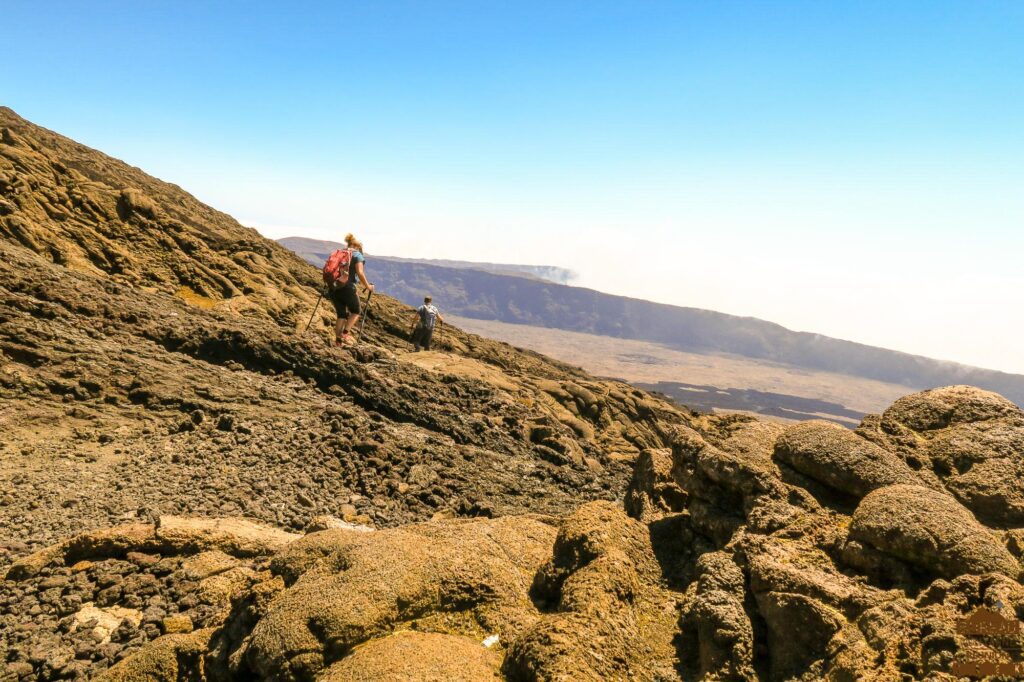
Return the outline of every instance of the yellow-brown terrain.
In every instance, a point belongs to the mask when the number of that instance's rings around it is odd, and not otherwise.
[[[170,185],[0,109],[0,548],[0,647],[3,680],[246,680],[953,679],[964,660],[1010,661],[1019,649],[1017,639],[973,634],[957,623],[977,612],[1012,622],[1024,615],[1019,559],[1024,543],[1024,411],[997,395],[962,385],[903,397],[853,431],[823,420],[787,425],[740,415],[696,415],[617,381],[598,379],[558,361],[452,328],[434,353],[410,355],[404,336],[411,310],[377,295],[364,334],[352,349],[329,345],[333,315],[321,307],[308,334],[301,333],[318,297],[319,272],[288,251]]]

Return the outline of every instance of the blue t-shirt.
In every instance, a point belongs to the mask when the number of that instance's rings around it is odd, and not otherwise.
[[[356,267],[357,263],[365,263],[365,258],[361,252],[357,250],[354,250],[352,256],[349,269],[349,277],[346,286],[350,286],[355,287],[360,283],[360,279],[358,275]]]

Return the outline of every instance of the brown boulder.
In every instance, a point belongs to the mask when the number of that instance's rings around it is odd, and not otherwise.
[[[771,652],[771,679],[789,679],[800,676],[819,677],[824,670],[824,661],[829,643],[836,634],[842,629],[845,619],[841,613],[812,598],[796,593],[774,592],[755,593],[759,611],[765,622],[768,636],[768,647]]]
[[[899,399],[882,414],[882,424],[891,428],[900,425],[916,431],[926,431],[943,428],[956,424],[983,421],[1004,416],[1022,416],[1022,410],[1009,400],[995,393],[970,386],[957,385],[934,389],[910,395]]]
[[[970,512],[952,497],[921,486],[896,485],[879,489],[866,496],[854,512],[849,529],[849,538],[909,564],[925,574],[951,578],[964,574],[977,574],[996,572],[1015,578],[1019,572],[1018,563],[986,527],[980,524]]]
[[[136,653],[126,658],[102,673],[96,679],[100,682],[176,682],[186,679],[195,679],[196,671],[201,669],[201,659],[208,646],[213,630],[199,630],[185,634],[169,634],[156,639],[146,645]]]
[[[156,528],[156,535],[162,545],[169,546],[180,552],[196,552],[216,549],[236,557],[246,557],[270,554],[301,536],[242,518],[192,518],[173,516],[160,516]]]
[[[21,580],[35,575],[46,566],[63,564],[72,565],[84,560],[95,560],[124,557],[141,553],[154,552],[172,554],[188,554],[214,550],[237,557],[247,557],[272,554],[300,536],[242,518],[195,518],[171,516],[162,516],[156,526],[143,523],[131,523],[83,533],[24,557],[10,566],[5,577],[10,580]]]
[[[683,610],[680,623],[684,640],[683,646],[697,655],[688,657],[690,670],[696,679],[752,679],[756,677],[754,669],[754,632],[750,617],[745,606],[745,580],[742,570],[726,552],[711,552],[701,555],[696,564],[697,578],[688,589],[686,605]]]
[[[485,646],[478,640],[463,636],[429,632],[404,631],[373,640],[355,649],[352,654],[331,666],[318,678],[318,682],[419,682],[472,682],[499,679],[500,655]]]
[[[341,529],[310,534],[292,544],[273,566],[296,582],[272,602],[268,613],[257,623],[241,654],[251,674],[264,679],[310,679],[370,640],[419,623],[424,630],[440,627],[452,634],[483,629],[507,642],[540,616],[528,593],[533,574],[548,556],[556,532],[553,527],[529,517],[504,517],[497,519],[459,519],[417,524],[369,533]]]
[[[815,420],[801,423],[788,428],[776,441],[775,456],[799,472],[836,490],[859,498],[879,487],[896,484],[920,484],[919,480],[902,459],[833,422]]]
[[[34,576],[45,566],[62,564],[71,565],[86,559],[99,559],[124,556],[133,551],[150,551],[157,547],[153,526],[149,524],[131,523],[82,533],[62,542],[42,549],[22,558],[10,566],[5,577],[9,580],[20,580]]]
[[[1024,525],[1024,420],[1005,418],[991,420],[957,425],[935,433],[934,437],[922,448],[947,490],[981,519],[987,522],[1004,526]]]
[[[900,399],[881,417],[868,416],[857,431],[860,435],[899,455],[911,465],[925,484],[936,489],[944,488],[985,523],[1005,527],[1024,526],[1024,412],[1001,396],[972,387],[954,386],[916,394]]]
[[[538,572],[532,591],[534,598],[558,612],[542,617],[511,644],[502,669],[508,679],[545,680],[664,679],[672,674],[675,652],[674,641],[677,599],[659,584],[663,573],[653,551],[649,528],[627,516],[619,507],[606,501],[586,504],[564,521],[555,544],[553,558]]]
[[[630,516],[644,522],[652,521],[667,514],[681,511],[685,506],[686,495],[677,484],[672,476],[672,452],[668,449],[646,449],[638,457],[625,500],[625,510]]]

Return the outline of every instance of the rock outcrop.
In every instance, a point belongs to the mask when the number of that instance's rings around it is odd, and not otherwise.
[[[1014,664],[1024,606],[1019,560],[1024,552],[1024,411],[1000,396],[960,385],[907,396],[851,431],[820,421],[787,426],[740,415],[700,415],[673,407],[634,388],[450,328],[439,351],[411,356],[402,335],[410,309],[377,296],[366,334],[354,347],[338,350],[326,344],[330,314],[317,315],[309,335],[300,334],[317,298],[315,270],[176,188],[0,110],[0,475],[0,649],[3,680],[527,680],[952,680],[986,661]]]
[[[894,485],[877,490],[863,499],[853,515],[849,528],[849,540],[874,548],[911,566],[927,575],[952,579],[967,573],[999,572],[1016,579],[1020,570],[1018,564],[996,536],[976,520],[970,511],[950,496],[920,486]]]
[[[1024,526],[1024,462],[1019,454],[1024,450],[1024,411],[1001,396],[968,386],[953,386],[908,396],[897,401],[880,417],[867,418],[858,433],[899,455],[918,472],[919,477],[946,490],[981,519],[1002,528]]]
[[[509,679],[565,680],[652,679],[671,677],[677,653],[672,642],[676,631],[676,596],[662,585],[662,571],[654,552],[648,527],[626,516],[620,506],[607,503],[593,503],[582,508],[563,522],[554,545],[552,558],[535,573],[531,594],[547,613],[512,642],[502,670]]]
[[[43,678],[73,676],[89,669],[77,655],[95,651],[105,680],[288,680],[481,679],[534,680],[671,679],[952,679],[980,655],[1004,662],[1016,652],[1016,642],[971,631],[973,618],[1019,633],[1018,613],[1024,613],[1024,588],[1019,579],[1020,534],[988,527],[936,480],[912,483],[885,482],[919,474],[899,454],[853,433],[813,424],[779,428],[739,416],[666,431],[670,447],[649,449],[640,456],[627,498],[632,518],[620,503],[596,500],[560,518],[522,514],[497,518],[447,518],[375,531],[352,523],[319,521],[303,537],[232,520],[170,519],[87,533],[36,553],[11,566],[3,593],[8,603],[42,614],[49,603],[70,614],[56,639],[31,639],[49,655],[36,658],[13,640],[22,670]]]
[[[437,352],[409,354],[405,334],[410,308],[376,295],[360,344],[344,350],[330,347],[333,312],[317,302],[320,274],[286,250],[170,185],[0,109],[0,421],[5,436],[0,443],[0,571],[10,577],[0,595],[0,645],[16,671],[45,678],[99,673],[148,641],[178,629],[207,630],[210,614],[193,612],[167,557],[218,549],[243,563],[194,595],[232,593],[235,583],[300,530],[324,527],[381,529],[438,518],[470,519],[533,513],[562,517],[587,500],[616,500],[629,481],[632,461],[642,449],[665,446],[665,425],[686,422],[690,415],[619,382],[597,380],[561,363],[447,327]],[[163,610],[171,622],[143,623],[77,653],[63,622],[89,603],[107,609]],[[159,557],[138,579],[163,585],[126,592],[118,586],[134,570],[128,553]],[[240,535],[240,523],[273,527],[266,537]],[[82,561],[92,561],[94,568],[71,572]],[[221,543],[229,530],[238,545]]]
[[[507,517],[499,519],[451,520],[362,534],[347,530],[329,530],[307,536],[276,557],[271,569],[284,577],[287,586],[233,657],[232,674],[282,680],[313,679],[316,675],[367,642],[402,629],[442,629],[449,633],[475,637],[477,643],[492,635],[509,642],[539,615],[527,592],[534,574],[549,554],[556,530],[546,523],[526,517]]]
[[[911,484],[919,482],[913,472],[902,459],[886,450],[858,437],[843,427],[832,422],[820,421],[808,421],[791,427],[777,440],[775,453],[778,459],[810,478],[840,492],[859,498],[880,487],[897,484]]]
[[[958,499],[958,479],[932,469],[936,444],[948,442],[949,430],[999,425],[1005,444],[1024,433],[1017,408],[1000,397],[962,386],[905,397],[883,416],[869,416],[856,433],[815,421],[752,438],[741,420],[714,431],[677,430],[669,462],[664,451],[646,453],[639,461],[628,498],[630,510],[640,519],[685,519],[708,549],[696,555],[680,618],[680,668],[683,679],[900,679],[952,679],[955,665],[975,660],[980,646],[990,661],[1011,661],[1017,646],[1014,639],[983,641],[957,624],[981,607],[994,608],[1016,633],[1019,593],[1019,535],[986,524]],[[1024,459],[1024,448],[985,446],[983,441],[974,445],[988,457],[1002,457],[1018,466]],[[1006,489],[1017,480],[998,480]],[[746,447],[736,447],[746,430]]]

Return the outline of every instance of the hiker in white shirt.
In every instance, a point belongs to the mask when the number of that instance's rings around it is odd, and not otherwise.
[[[424,304],[417,308],[412,328],[412,341],[416,352],[422,349],[429,351],[433,332],[435,327],[435,322],[443,325],[444,321],[438,310],[433,304],[431,296],[425,296]]]

